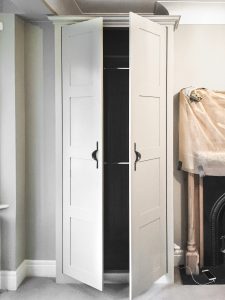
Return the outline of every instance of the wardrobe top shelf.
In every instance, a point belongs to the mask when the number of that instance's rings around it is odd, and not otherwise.
[[[130,163],[128,162],[104,162],[104,164],[118,165],[127,165]]]
[[[104,58],[129,58],[129,55],[104,55]]]
[[[129,70],[129,67],[104,67],[104,70]]]

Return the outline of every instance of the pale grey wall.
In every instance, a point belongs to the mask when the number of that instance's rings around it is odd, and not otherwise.
[[[1,269],[6,270],[15,270],[24,259],[55,259],[55,155],[54,90],[54,29],[50,23],[44,23],[32,25],[12,15],[0,14],[0,21],[3,21],[4,29],[0,34],[0,166],[0,203],[10,203],[10,208],[0,213],[2,237],[1,250]]]
[[[174,101],[174,146],[175,150],[174,155],[175,166],[174,179],[174,197],[175,231],[175,242],[184,248],[186,241],[186,236],[187,220],[186,216],[187,212],[186,207],[186,193],[185,182],[186,178],[181,172],[176,170],[176,164],[178,160],[178,99],[177,94],[181,88],[189,86],[203,87],[211,89],[225,90],[225,25],[180,25],[178,29],[175,33],[175,67],[174,90],[175,94]]]
[[[27,224],[27,259],[55,259],[55,145],[54,102],[54,35],[53,26],[49,23],[34,24],[26,24],[26,58],[25,62],[26,70],[26,163],[26,194],[27,212],[26,216]]]
[[[13,4],[10,0],[0,0],[0,10],[1,8],[0,12],[1,11],[5,13],[23,13],[15,6],[17,5]]]
[[[0,32],[0,166],[0,203],[5,204],[9,204],[9,208],[0,213],[2,242],[1,245],[1,266],[3,270],[15,270],[20,263],[25,259],[25,127],[24,104],[24,23],[13,15],[0,14],[0,19],[3,23],[3,31]]]
[[[16,266],[18,267],[25,258],[26,250],[26,241],[25,224],[26,216],[25,211],[26,207],[25,198],[25,94],[24,87],[25,89],[24,72],[24,22],[20,19],[16,17],[15,22],[15,62],[16,66],[15,73],[15,86],[16,104],[15,108],[16,128],[15,126],[16,134],[16,250]]]
[[[32,259],[55,259],[55,238],[56,234],[55,229],[55,209],[56,211],[55,202],[55,188],[56,190],[55,181],[55,92],[55,58],[54,53],[55,49],[54,42],[54,27],[52,23],[43,22],[39,24],[43,31],[43,77],[44,81],[43,86],[43,129],[44,127],[43,136],[43,154],[44,152],[43,161],[44,170],[43,177],[43,198],[42,200],[45,205],[45,209],[43,212],[42,221],[43,221],[42,225],[39,229],[38,233],[42,238],[42,242],[37,249],[38,250],[37,255],[30,253]]]
[[[0,15],[0,21],[2,21],[4,25],[4,31],[0,31],[0,142],[0,199],[1,203],[10,204],[10,208],[8,210],[2,211],[0,216],[1,222],[2,241],[1,246],[2,259],[1,263],[4,270],[6,268],[12,271],[16,266],[15,256],[16,248],[16,172],[15,131],[15,42],[14,38],[15,28],[15,19],[13,15],[8,16],[4,15]]]
[[[15,19],[12,15],[7,17],[1,14],[0,19],[4,24],[5,30],[0,33],[0,135],[1,139],[0,148],[0,199],[1,203],[10,204],[10,208],[0,214],[1,222],[2,241],[4,240],[1,245],[2,259],[1,263],[3,269],[7,266],[8,270],[13,270],[16,264],[15,259],[16,239],[15,241],[16,232],[16,228],[15,224],[16,220],[16,178],[15,159],[16,155],[15,150],[15,73],[15,63],[14,54],[15,44],[14,39]]]

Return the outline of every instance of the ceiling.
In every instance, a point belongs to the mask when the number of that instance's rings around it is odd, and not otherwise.
[[[46,15],[51,13],[50,9],[46,7],[42,0],[0,0],[0,8],[2,12],[7,13],[13,13],[18,14],[30,19],[41,19],[45,18]]]
[[[155,0],[121,0],[107,0],[109,1],[103,0],[76,0],[77,3],[80,9],[83,13],[97,13],[95,12],[102,13],[123,13],[131,11],[136,12],[153,12],[154,10],[154,6]]]
[[[194,1],[186,0],[172,0],[174,1],[168,0],[161,1],[153,0],[43,0],[48,6],[52,8],[52,10],[56,12],[59,3],[64,4],[65,7],[68,7],[68,14],[71,10],[81,14],[109,13],[127,13],[131,11],[138,13],[155,13],[155,4],[158,3],[166,7],[169,5],[169,7],[186,4],[190,5],[198,3],[202,5],[202,4],[207,3],[212,3],[225,2],[225,0],[220,1],[204,0],[205,1],[199,0],[192,0]]]
[[[54,13],[63,15],[64,14],[78,14],[111,13],[127,13],[131,11],[139,13],[154,13],[154,9],[156,0],[0,0],[0,7],[2,11],[12,13],[17,13],[22,15],[28,18],[35,19],[42,19],[46,14],[50,14]]]
[[[155,8],[160,6],[155,3],[163,5],[168,10],[171,15],[175,14],[182,16],[181,20],[195,15],[196,23],[199,18],[201,21],[205,11],[207,14],[207,20],[213,16],[218,19],[220,14],[220,20],[225,19],[225,0],[221,1],[203,0],[205,1],[195,0],[158,0],[160,1],[152,0],[0,0],[0,11],[20,14],[30,19],[45,19],[47,14],[73,15],[103,13],[127,13],[131,11],[139,13],[155,13]],[[163,10],[159,10],[159,15]]]

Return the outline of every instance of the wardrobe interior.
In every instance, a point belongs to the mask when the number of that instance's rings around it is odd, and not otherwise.
[[[103,35],[103,59],[104,71],[103,75],[104,89],[104,266],[105,272],[110,271],[129,271],[129,28],[104,28]]]

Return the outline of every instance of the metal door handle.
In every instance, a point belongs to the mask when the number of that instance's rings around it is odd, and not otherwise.
[[[136,143],[134,143],[134,150],[136,157],[134,164],[134,169],[136,172],[136,166],[137,162],[141,160],[141,153],[136,150]]]
[[[97,156],[98,148],[98,142],[96,142],[96,151],[95,149],[92,153],[92,157],[96,162],[96,168],[98,168],[98,160]]]

